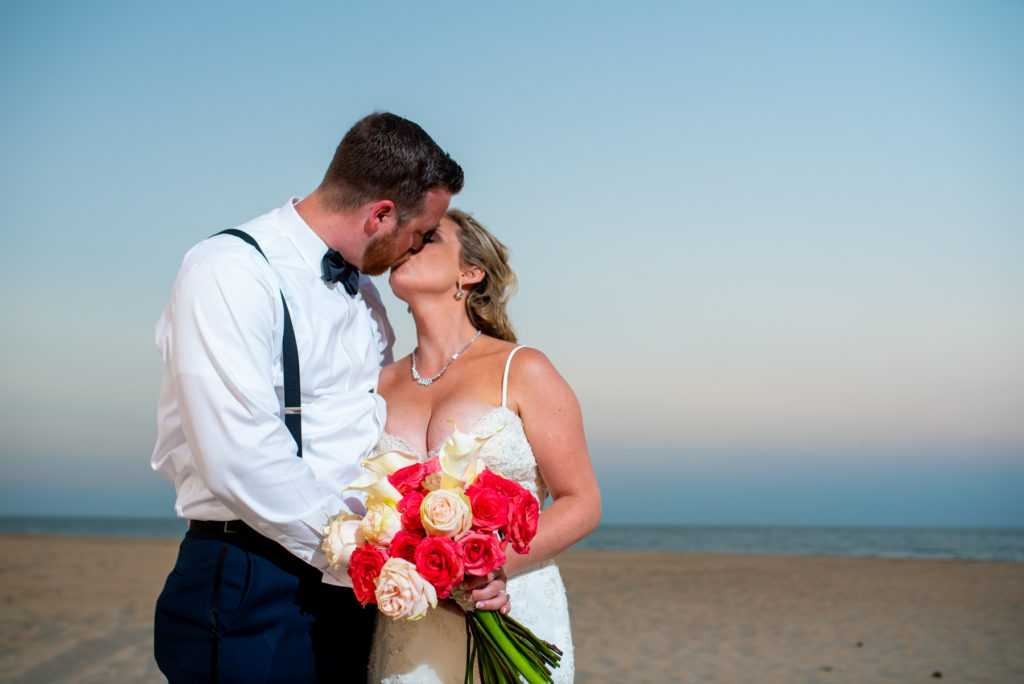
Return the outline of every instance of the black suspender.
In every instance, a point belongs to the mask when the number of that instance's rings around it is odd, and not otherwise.
[[[302,458],[301,417],[300,372],[299,361],[295,336],[289,310],[282,292],[281,297],[284,313],[284,324],[282,346],[282,361],[284,381],[284,421],[296,444],[298,457]],[[239,238],[251,245],[267,260],[266,256],[255,239],[243,231],[233,228],[224,230],[216,235],[228,234]]]

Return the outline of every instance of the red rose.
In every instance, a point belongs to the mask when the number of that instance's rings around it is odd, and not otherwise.
[[[437,598],[445,598],[449,596],[452,588],[462,580],[464,572],[460,546],[450,538],[442,536],[428,536],[421,541],[415,550],[415,564],[417,570],[423,578],[434,586],[437,591]]]
[[[512,499],[524,493],[528,493],[527,490],[517,483],[494,473],[488,469],[484,469],[477,477],[474,484],[496,490]]]
[[[403,529],[396,533],[389,546],[388,552],[390,557],[395,557],[404,559],[411,563],[415,564],[415,552],[418,545],[423,538],[423,534],[409,531]]]
[[[434,472],[439,472],[441,468],[438,455],[423,464],[426,469],[426,475]]]
[[[406,494],[397,505],[397,509],[401,515],[401,522],[404,529],[411,532],[423,532],[423,526],[420,514],[420,506],[427,492],[417,490]]]
[[[426,464],[418,463],[400,469],[388,476],[388,480],[401,494],[405,495],[418,489],[427,473]]]
[[[365,544],[352,552],[348,572],[353,584],[353,589],[356,597],[364,607],[369,603],[376,603],[374,580],[378,577],[383,566],[387,559],[387,554],[371,544]]]
[[[458,543],[462,548],[465,569],[466,573],[483,577],[493,570],[504,565],[506,558],[498,536],[492,533],[472,531],[460,537]]]
[[[514,499],[510,510],[508,530],[510,540],[515,551],[522,554],[529,552],[529,545],[536,533],[539,514],[539,506],[535,497],[526,491],[520,496]]]
[[[472,513],[472,524],[474,529],[490,532],[495,531],[502,531],[508,520],[508,511],[511,501],[509,497],[498,490],[490,487],[475,484],[466,488],[465,492],[470,500]]]

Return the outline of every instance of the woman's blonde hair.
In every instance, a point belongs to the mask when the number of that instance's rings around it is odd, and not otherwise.
[[[457,235],[461,248],[461,259],[464,265],[479,267],[485,274],[483,280],[473,285],[467,294],[466,307],[471,323],[485,334],[505,341],[516,342],[517,338],[506,310],[507,301],[515,292],[517,280],[515,274],[508,263],[509,250],[468,213],[459,209],[450,209],[445,215],[459,226]]]

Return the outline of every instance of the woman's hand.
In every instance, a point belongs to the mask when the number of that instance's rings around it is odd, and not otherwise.
[[[477,609],[484,610],[498,611],[503,614],[507,614],[511,608],[507,593],[507,578],[503,569],[500,568],[483,577],[467,575],[465,581],[466,597],[474,602]]]

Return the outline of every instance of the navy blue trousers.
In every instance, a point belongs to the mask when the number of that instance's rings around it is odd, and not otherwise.
[[[204,682],[245,683],[364,682],[377,610],[360,606],[351,590],[322,584],[320,571],[299,560],[276,543],[255,533],[206,536],[189,530],[180,547],[177,561],[156,604],[154,643],[157,664],[171,684]]]

